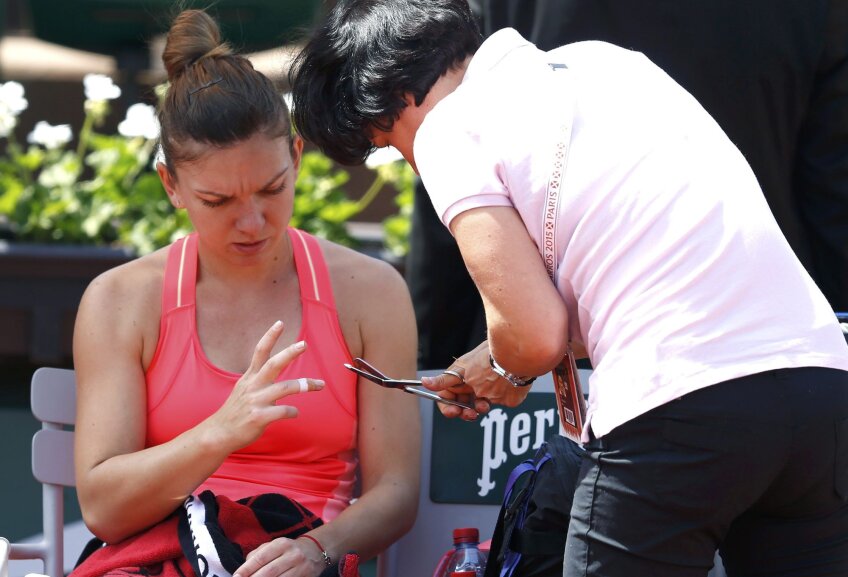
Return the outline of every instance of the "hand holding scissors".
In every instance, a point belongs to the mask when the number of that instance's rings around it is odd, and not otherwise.
[[[408,393],[416,395],[438,402],[456,406],[465,409],[476,410],[473,405],[450,399],[443,398],[437,394],[430,391],[418,388],[422,384],[420,380],[398,379],[389,378],[380,371],[361,358],[354,358],[354,365],[345,363],[345,367],[362,377],[367,379],[384,387],[398,389]]]
[[[474,403],[479,414],[487,413],[491,404],[498,404],[511,407],[516,406],[523,401],[529,391],[529,387],[514,387],[492,370],[489,360],[489,350],[488,341],[483,341],[480,345],[455,360],[450,367],[437,376],[422,377],[422,385],[433,392],[446,391],[474,399]],[[449,418],[461,417],[465,420],[473,420],[466,412],[461,412],[449,406],[439,406],[443,415]]]

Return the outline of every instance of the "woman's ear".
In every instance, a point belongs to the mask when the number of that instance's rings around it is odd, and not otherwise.
[[[163,162],[158,162],[156,166],[157,172],[159,176],[171,204],[177,209],[184,208],[182,201],[177,193],[173,176]]]
[[[295,134],[293,137],[291,147],[290,147],[292,159],[295,170],[299,170],[300,164],[302,158],[304,143],[303,139],[299,135]]]

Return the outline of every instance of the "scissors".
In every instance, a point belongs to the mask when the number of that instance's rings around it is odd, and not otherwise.
[[[347,363],[344,364],[345,368],[367,379],[384,387],[397,389],[435,401],[467,409],[476,410],[472,405],[450,399],[446,399],[441,397],[435,393],[427,390],[416,388],[422,384],[420,380],[394,379],[388,377],[361,358],[354,358],[354,366]]]

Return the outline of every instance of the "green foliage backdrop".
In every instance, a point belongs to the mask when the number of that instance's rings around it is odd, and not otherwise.
[[[18,83],[0,84],[0,138],[6,138],[6,153],[0,156],[0,233],[11,240],[23,242],[45,242],[129,247],[137,254],[144,254],[166,245],[192,229],[184,211],[176,211],[170,204],[153,166],[157,128],[153,107],[141,104],[131,107],[117,134],[101,134],[96,131],[109,113],[109,100],[120,94],[108,78],[86,78],[85,118],[75,150],[69,147],[72,137],[69,125],[52,126],[42,122],[28,135],[26,148],[16,140],[14,132],[17,116],[26,106],[23,89]],[[395,256],[404,255],[408,247],[409,215],[412,205],[413,171],[404,161],[393,161],[373,167],[374,181],[360,200],[350,200],[345,189],[350,175],[319,152],[307,152],[304,156],[296,187],[292,225],[322,237],[347,245],[355,245],[344,224],[361,212],[387,184],[397,191],[398,212],[384,221],[386,248]]]

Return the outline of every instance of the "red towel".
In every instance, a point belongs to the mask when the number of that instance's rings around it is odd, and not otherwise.
[[[260,545],[279,537],[295,538],[322,524],[322,520],[297,503],[281,495],[266,494],[234,502],[205,490],[197,499],[205,506],[206,526],[221,564],[231,574],[243,563],[247,554]],[[187,508],[182,506],[170,516],[149,529],[118,543],[97,549],[79,564],[69,577],[140,576],[175,577],[193,577],[206,573],[202,551],[198,554],[189,526]],[[358,573],[358,556],[352,554],[343,558],[341,563],[322,573],[322,577],[356,577]]]

